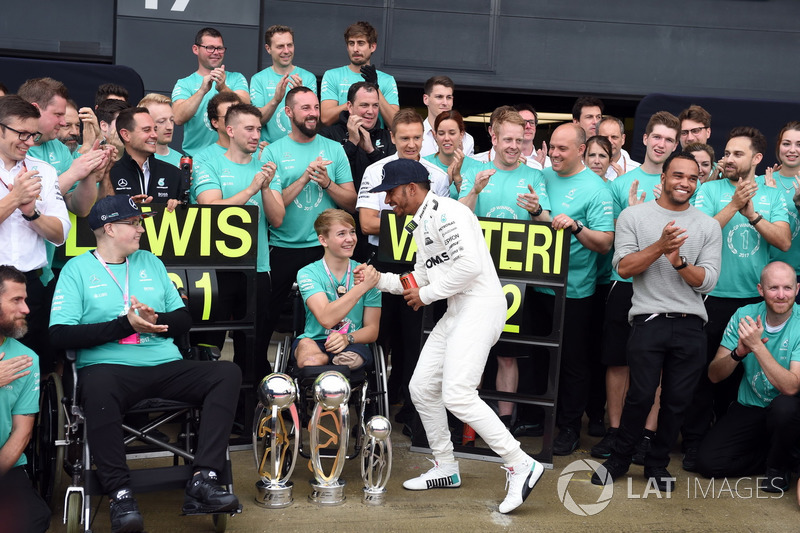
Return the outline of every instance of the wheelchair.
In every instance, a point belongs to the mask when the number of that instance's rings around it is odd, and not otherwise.
[[[373,366],[352,371],[349,367],[340,365],[329,365],[298,368],[292,354],[292,345],[297,336],[304,328],[304,309],[301,295],[295,283],[290,294],[292,301],[292,332],[278,346],[273,372],[287,375],[294,381],[296,392],[296,409],[282,411],[278,420],[271,420],[272,412],[262,399],[256,408],[253,423],[253,448],[256,462],[263,484],[272,481],[264,465],[277,461],[282,467],[282,473],[288,476],[292,465],[293,447],[308,463],[311,472],[312,446],[316,446],[321,458],[334,464],[343,459],[359,458],[367,438],[367,421],[374,415],[389,416],[388,392],[387,382],[388,373],[382,348],[376,343],[369,344],[374,360]],[[336,371],[343,375],[350,384],[349,402],[345,410],[326,410],[315,414],[314,384],[318,377],[329,371]],[[318,435],[312,435],[309,424],[316,415],[319,425]],[[341,448],[342,442],[347,442],[346,449]],[[348,412],[355,413],[351,421]]]
[[[55,491],[60,489],[64,473],[71,479],[65,493],[63,519],[69,533],[90,532],[92,521],[92,496],[97,497],[97,511],[101,505],[104,494],[93,468],[91,450],[87,437],[83,406],[78,399],[78,374],[76,364],[76,352],[71,350],[66,353],[65,387],[58,373],[52,373],[43,381],[32,461],[34,482],[43,498],[50,504]],[[173,465],[130,470],[131,487],[134,492],[149,492],[177,489],[183,489],[193,474],[193,462],[200,417],[200,405],[156,398],[139,402],[128,411],[122,425],[125,440],[127,460],[171,457]],[[214,361],[221,356],[217,347],[185,347],[180,350],[185,358]],[[152,435],[159,427],[176,422],[180,424],[176,442],[163,442]],[[225,532],[228,516],[242,511],[240,505],[239,510],[229,513],[212,514],[213,527],[215,532]],[[220,483],[232,491],[232,473],[229,451],[226,451],[226,467],[219,474]],[[130,421],[131,416],[147,419],[143,426]]]

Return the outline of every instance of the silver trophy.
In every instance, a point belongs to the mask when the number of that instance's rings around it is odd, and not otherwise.
[[[311,467],[317,482],[311,482],[313,490],[308,500],[321,505],[339,505],[345,501],[344,489],[345,483],[339,479],[344,465],[348,446],[349,426],[349,411],[348,406],[351,390],[348,380],[340,373],[335,371],[328,371],[319,375],[313,384],[313,393],[316,404],[309,425],[311,453]],[[323,466],[323,459],[331,464],[327,469]]]
[[[253,449],[260,479],[256,484],[257,494],[255,500],[258,505],[269,508],[281,508],[289,506],[292,502],[292,491],[293,483],[289,480],[297,460],[300,426],[296,404],[296,386],[288,374],[274,373],[265,377],[258,386],[259,404],[256,408],[253,429]],[[287,421],[283,414],[287,409],[292,422]]]
[[[361,473],[364,484],[362,503],[370,505],[381,505],[385,502],[386,488],[391,472],[392,460],[391,425],[389,420],[382,416],[373,416],[366,425],[366,433],[368,440],[361,453]]]

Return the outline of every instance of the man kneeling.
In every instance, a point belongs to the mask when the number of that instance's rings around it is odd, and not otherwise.
[[[320,214],[314,224],[319,241],[325,250],[323,258],[302,268],[297,274],[297,283],[304,301],[306,322],[304,331],[295,342],[294,351],[298,367],[329,365],[345,365],[354,370],[371,363],[373,356],[367,344],[375,341],[378,336],[381,308],[381,294],[375,287],[380,276],[375,271],[357,286],[354,282],[353,270],[359,264],[351,259],[357,240],[354,218],[344,210],[328,209]]]
[[[97,239],[97,248],[67,261],[58,281],[51,311],[50,337],[55,348],[76,349],[80,391],[85,412],[88,436],[101,487],[109,495],[112,532],[143,531],[143,520],[130,488],[130,475],[126,462],[122,423],[124,413],[141,400],[154,397],[202,404],[202,413],[192,479],[186,485],[183,513],[205,513],[235,511],[239,505],[237,497],[220,486],[215,472],[224,468],[228,443],[241,383],[241,372],[234,363],[221,361],[212,363],[184,360],[172,339],[189,330],[191,319],[162,262],[150,252],[139,249],[143,218],[152,213],[143,213],[128,195],[117,195],[101,199],[92,208],[87,220]]]
[[[766,473],[766,478],[759,488],[765,492],[780,493],[788,490],[792,451],[800,436],[800,398],[796,397],[800,389],[800,308],[794,303],[798,288],[794,268],[785,263],[775,261],[763,268],[758,290],[765,301],[740,308],[729,321],[720,346],[708,370],[710,381],[718,382],[730,376],[741,362],[744,369],[737,400],[730,405],[727,412],[709,431],[699,447],[697,461],[698,472],[708,477],[743,476]]]

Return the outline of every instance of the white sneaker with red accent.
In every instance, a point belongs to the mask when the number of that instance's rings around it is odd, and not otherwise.
[[[525,461],[509,466],[502,467],[506,472],[506,487],[508,490],[507,495],[503,502],[499,505],[499,512],[504,514],[512,511],[521,505],[531,492],[542,476],[544,471],[543,465],[534,459],[529,457]]]

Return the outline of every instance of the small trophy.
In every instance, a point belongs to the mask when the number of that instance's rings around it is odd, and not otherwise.
[[[369,440],[363,448],[361,455],[361,472],[364,485],[362,503],[369,505],[380,505],[385,504],[386,488],[391,472],[392,460],[391,425],[389,420],[382,416],[373,416],[366,425],[366,433]]]
[[[274,373],[265,377],[258,386],[259,404],[256,408],[253,430],[253,446],[258,472],[261,478],[256,484],[257,493],[255,500],[258,505],[269,508],[285,508],[293,502],[292,493],[293,483],[289,480],[297,460],[300,425],[297,409],[295,404],[296,394],[296,386],[288,374]],[[284,417],[284,412],[287,408],[291,418],[291,427],[287,427],[287,421]]]
[[[310,465],[317,482],[311,481],[312,489],[309,500],[317,504],[329,506],[342,504],[345,500],[344,489],[345,483],[339,479],[344,465],[348,446],[349,426],[349,413],[348,406],[351,390],[348,380],[339,372],[328,371],[319,375],[313,384],[313,393],[316,404],[309,425],[311,452]],[[332,462],[327,474],[322,464],[323,459]]]

